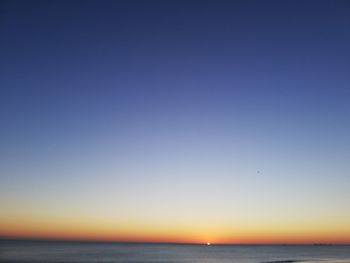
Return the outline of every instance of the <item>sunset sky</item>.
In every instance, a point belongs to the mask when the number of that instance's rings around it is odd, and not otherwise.
[[[100,240],[143,242],[239,243],[350,243],[350,1],[183,1],[0,1],[0,238],[26,238]]]

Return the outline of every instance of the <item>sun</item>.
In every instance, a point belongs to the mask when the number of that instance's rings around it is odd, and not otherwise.
[[[212,244],[209,242],[207,242],[207,245],[210,246]]]

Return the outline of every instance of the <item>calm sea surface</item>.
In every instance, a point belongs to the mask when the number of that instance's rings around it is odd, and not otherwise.
[[[225,246],[213,245],[209,246],[201,245],[178,245],[156,244],[125,244],[101,243],[48,242],[18,241],[0,241],[0,262],[23,263],[35,262],[46,263],[56,262],[65,263],[77,263],[90,262],[117,263],[121,262],[146,263],[156,262],[161,263],[181,263],[186,262],[199,263],[197,262],[210,263],[218,262],[225,263],[229,262],[246,263],[259,263],[266,262],[281,263],[304,262],[333,262],[350,263],[350,246]]]

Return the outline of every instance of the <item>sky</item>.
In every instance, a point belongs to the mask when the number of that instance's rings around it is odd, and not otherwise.
[[[133,1],[1,1],[0,12],[0,237],[147,242],[229,243],[236,244],[269,243],[350,243],[350,48],[350,1]]]

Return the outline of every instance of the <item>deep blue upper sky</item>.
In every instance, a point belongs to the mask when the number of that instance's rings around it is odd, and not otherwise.
[[[0,57],[1,69],[0,86],[0,170],[3,188],[16,197],[24,192],[18,185],[23,181],[31,185],[28,195],[49,189],[52,181],[65,187],[71,183],[71,178],[93,184],[106,174],[113,174],[122,185],[131,177],[150,179],[155,174],[156,181],[163,177],[165,189],[170,176],[176,178],[176,171],[196,180],[201,177],[230,184],[232,178],[249,175],[255,180],[258,169],[272,176],[284,176],[287,182],[316,182],[319,175],[326,179],[320,183],[325,186],[329,180],[334,180],[340,186],[348,182],[350,150],[350,1],[2,1],[0,5]],[[145,192],[155,190],[150,185]],[[39,190],[39,182],[45,184]],[[323,196],[321,189],[316,195]]]
[[[93,2],[84,1],[7,1],[1,3],[1,55],[2,73],[1,96],[2,132],[12,137],[15,130],[26,130],[27,137],[32,132],[44,136],[58,129],[82,128],[96,122],[97,126],[121,118],[120,122],[149,118],[171,118],[180,115],[186,115],[232,122],[244,120],[290,123],[297,125],[309,124],[311,118],[318,125],[340,125],[349,118],[349,54],[350,30],[349,5],[347,1],[214,1],[116,1]]]

